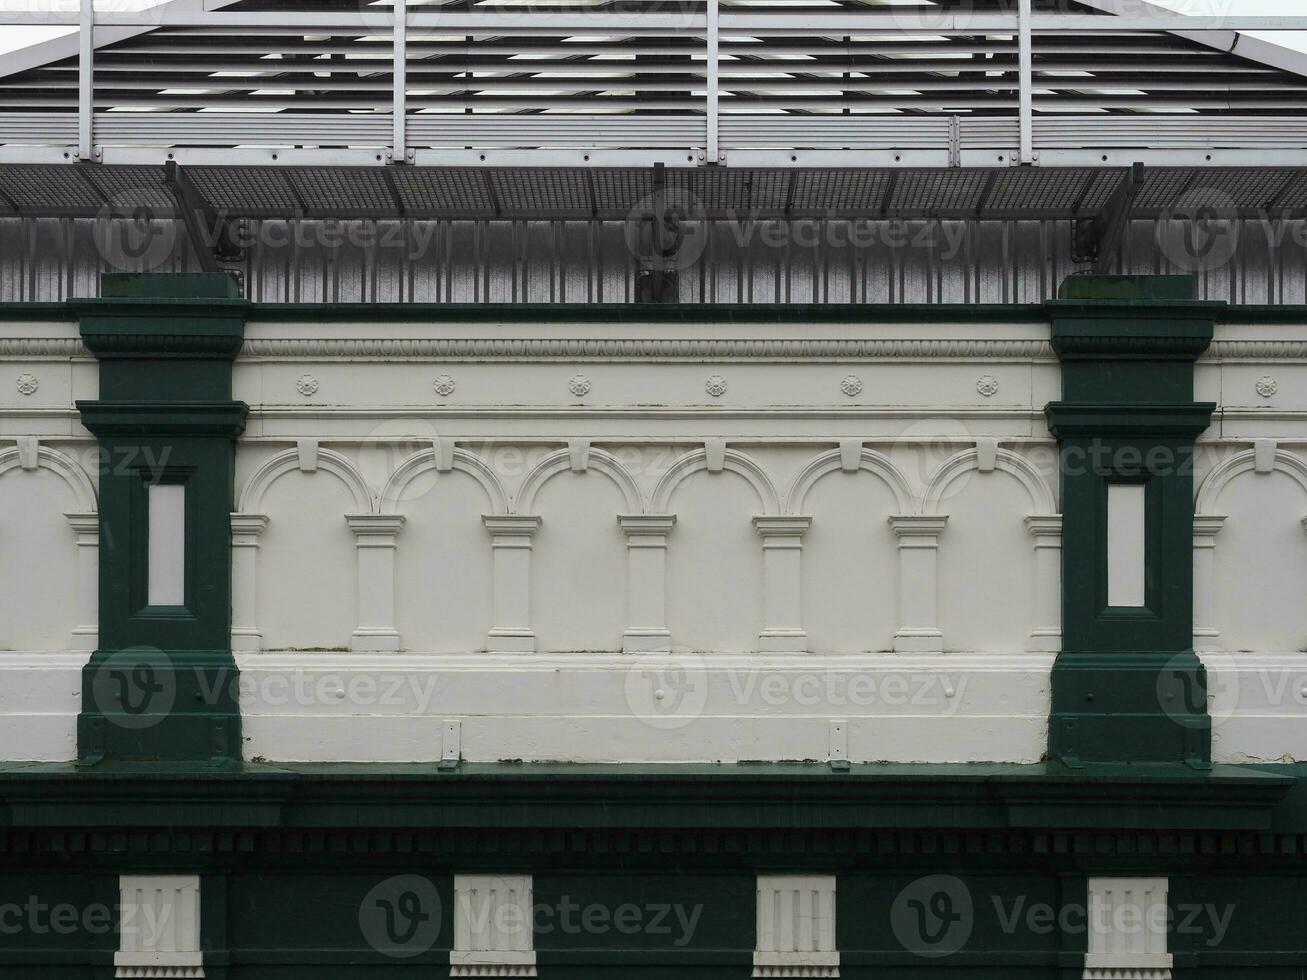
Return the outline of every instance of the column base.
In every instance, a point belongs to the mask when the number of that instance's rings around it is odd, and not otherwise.
[[[89,652],[98,649],[99,630],[97,626],[78,626],[71,631],[70,649]]]
[[[231,648],[233,652],[246,653],[257,653],[262,651],[262,634],[257,628],[246,627],[242,628],[232,628],[231,633]]]
[[[241,718],[238,700],[238,671],[230,653],[224,650],[166,651],[143,647],[116,651],[96,650],[82,671],[82,706],[77,721],[79,766],[90,766],[105,761],[182,761],[227,765],[241,761]]]
[[[672,649],[672,642],[670,630],[663,628],[630,628],[623,633],[623,653],[670,653]]]
[[[943,653],[943,632],[936,628],[906,628],[898,631],[894,636],[893,648],[895,652],[924,653]]]
[[[763,630],[759,635],[759,649],[762,652],[807,654],[807,636],[806,631],[799,629],[788,629],[779,628]]]
[[[535,636],[532,630],[525,628],[495,628],[488,632],[488,652],[497,653],[535,652]]]
[[[1051,671],[1050,755],[1073,767],[1096,762],[1175,763],[1202,770],[1210,769],[1211,719],[1207,708],[1207,672],[1193,651],[1062,652]]]
[[[1034,628],[1029,635],[1026,644],[1026,651],[1031,652],[1060,652],[1062,648],[1062,634],[1060,628]]]
[[[389,629],[359,629],[354,631],[351,638],[351,650],[355,652],[393,652],[401,649],[401,637],[397,630]]]

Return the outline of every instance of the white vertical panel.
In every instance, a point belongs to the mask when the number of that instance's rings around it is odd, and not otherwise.
[[[1108,606],[1139,607],[1145,605],[1145,488],[1143,484],[1109,484],[1107,505]]]
[[[491,952],[498,951],[529,951],[532,947],[532,876],[514,875],[507,876],[459,875],[455,877],[455,949],[459,951]]]
[[[1149,976],[1163,980],[1171,976],[1172,958],[1168,951],[1167,916],[1168,879],[1163,877],[1149,878],[1123,878],[1091,877],[1088,882],[1089,907],[1088,911],[1089,931],[1084,977],[1090,980],[1108,980],[1128,976]]]
[[[149,536],[148,559],[149,568],[148,585],[148,604],[152,606],[176,606],[185,604],[185,487],[181,484],[151,484],[148,488],[148,532]]]
[[[760,875],[757,879],[757,938],[753,977],[839,977],[839,957],[835,942],[835,912],[836,880],[833,875]]]
[[[166,875],[132,876],[120,876],[120,897],[122,912],[118,950],[115,954],[115,977],[175,976],[203,977],[203,956],[200,946],[200,883],[197,875]]]

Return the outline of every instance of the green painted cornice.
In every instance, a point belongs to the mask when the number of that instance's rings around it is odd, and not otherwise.
[[[99,358],[139,358],[234,359],[240,351],[249,304],[242,300],[178,299],[123,299],[72,300],[68,306],[78,319],[82,339],[89,350]]]
[[[1058,299],[1103,302],[1117,301],[1129,303],[1179,301],[1191,300],[1196,293],[1197,279],[1192,274],[1169,275],[1121,275],[1075,274],[1063,280],[1058,291]]]
[[[1193,362],[1204,353],[1212,341],[1215,324],[1226,304],[1195,301],[1184,303],[1131,302],[1115,301],[1093,302],[1053,300],[1045,305],[1051,324],[1051,344],[1062,361],[1118,361]]]
[[[1051,433],[1058,438],[1095,437],[1129,439],[1153,438],[1193,440],[1208,428],[1217,404],[1209,402],[1188,402],[1123,405],[1113,402],[1098,404],[1083,402],[1058,401],[1047,403],[1045,411]]]
[[[236,401],[166,401],[143,403],[79,400],[76,405],[81,415],[83,425],[98,437],[142,435],[211,436],[234,438],[244,431],[249,409],[247,403]]]
[[[1204,773],[1179,765],[1091,766],[1078,772],[1057,764],[854,765],[839,773],[823,765],[465,765],[448,772],[434,764],[243,764],[227,771],[177,763],[146,766],[107,762],[86,771],[63,765],[6,765],[0,768],[0,826],[61,827],[105,825],[168,826],[536,828],[880,828],[1006,828],[1263,829],[1271,826],[1273,810],[1296,783],[1294,773],[1219,765]]]

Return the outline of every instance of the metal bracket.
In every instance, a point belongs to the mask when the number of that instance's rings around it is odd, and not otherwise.
[[[446,720],[443,725],[441,758],[437,769],[444,770],[458,769],[461,759],[461,720]]]
[[[231,221],[219,215],[212,206],[175,161],[165,162],[164,182],[173,197],[177,211],[183,222],[193,248],[204,272],[219,272],[218,261],[235,262],[244,259],[244,249],[238,245],[231,234]]]
[[[834,771],[848,771],[850,767],[847,745],[847,728],[848,724],[846,720],[832,720],[829,724],[829,766]]]
[[[649,211],[632,215],[631,219],[641,223],[635,235],[642,268],[639,272],[636,285],[636,301],[642,303],[675,303],[679,297],[679,276],[673,260],[683,240],[683,233],[675,208],[669,208],[666,190],[666,171],[663,163],[657,161],[653,167],[653,192],[650,198],[652,205]]]
[[[1145,179],[1144,163],[1136,162],[1124,175],[1099,213],[1093,217],[1076,219],[1072,231],[1072,260],[1077,263],[1094,263],[1094,274],[1109,274],[1119,251],[1125,228],[1136,196]]]

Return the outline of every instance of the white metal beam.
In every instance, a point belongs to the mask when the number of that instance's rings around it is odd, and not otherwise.
[[[94,0],[81,0],[79,14],[78,55],[78,159],[89,160],[94,158],[94,134],[93,123],[94,101],[94,55],[95,21]]]
[[[719,58],[719,0],[706,0],[706,129],[706,155],[708,163],[715,164],[719,162],[719,107],[720,85]]]
[[[392,157],[397,162],[405,162],[407,158],[407,135],[406,131],[407,111],[407,27],[408,20],[407,0],[394,0],[393,11],[394,18],[393,31],[393,101],[392,105],[393,133]]]
[[[1019,158],[1021,164],[1032,164],[1035,159],[1033,141],[1033,63],[1031,22],[1032,16],[1032,0],[1019,0],[1018,10],[1019,20],[1018,42],[1019,116],[1020,137]]]
[[[813,35],[870,32],[891,35],[930,35],[1015,34],[1019,28],[1017,14],[902,10],[890,13],[877,10],[862,12],[817,10],[801,13],[773,13],[734,7],[720,14],[721,30],[755,35],[774,34]],[[410,14],[410,28],[447,33],[537,34],[566,33],[677,34],[706,27],[705,14],[632,11],[561,12],[507,7],[500,10],[418,12]],[[215,6],[224,0],[211,0],[207,11],[176,2],[136,11],[101,12],[96,21],[106,27],[225,27],[230,29],[280,27],[309,32],[373,33],[371,20],[356,12],[256,11],[219,12]],[[1034,14],[1030,25],[1035,33],[1084,34],[1163,31],[1174,32],[1259,32],[1302,31],[1307,23],[1307,15],[1257,16],[1207,16],[1161,13],[1117,17],[1073,14]],[[80,16],[77,12],[3,10],[0,14],[2,24],[78,27]]]

